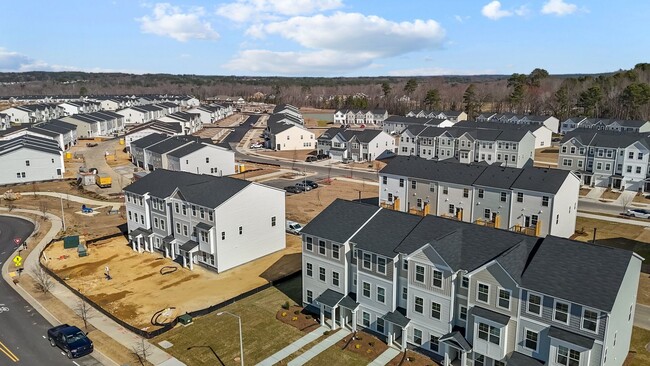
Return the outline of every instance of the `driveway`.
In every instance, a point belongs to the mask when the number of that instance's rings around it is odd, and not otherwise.
[[[132,177],[122,175],[117,172],[107,164],[105,156],[107,152],[112,153],[117,149],[121,149],[123,148],[118,139],[113,139],[100,142],[94,147],[85,147],[79,152],[84,156],[86,168],[98,168],[99,173],[108,174],[112,179],[112,187],[108,188],[97,188],[98,193],[106,194],[117,193],[121,192],[123,187],[130,183]]]

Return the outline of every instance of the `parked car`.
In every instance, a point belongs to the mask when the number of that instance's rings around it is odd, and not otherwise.
[[[311,180],[307,180],[305,181],[304,182],[304,183],[311,187],[313,189],[318,188],[319,185],[315,182]]]
[[[92,353],[94,349],[93,342],[86,336],[88,335],[76,327],[67,324],[63,324],[47,330],[48,339],[52,347],[58,347],[65,352],[68,358],[77,358]]]
[[[328,159],[331,157],[327,154],[319,154],[316,156],[318,160]]]
[[[295,186],[305,191],[309,191],[313,188],[310,185],[304,182],[298,182],[300,183],[296,183]]]
[[[310,155],[306,157],[306,162],[314,162],[318,160],[316,156]]]
[[[348,164],[352,162],[352,159],[350,158],[343,158],[342,161],[343,164]]]
[[[288,186],[284,188],[285,191],[291,193],[302,193],[304,190],[301,188],[294,185],[295,186]]]
[[[624,215],[627,216],[638,218],[642,218],[646,219],[650,218],[650,210],[646,209],[628,209],[625,213]]]
[[[299,223],[292,221],[287,220],[286,223],[286,231],[292,234],[299,235],[303,227]]]
[[[255,142],[257,143],[252,143],[250,146],[250,148],[256,149],[258,148],[262,148],[264,146],[263,143],[259,142]]]

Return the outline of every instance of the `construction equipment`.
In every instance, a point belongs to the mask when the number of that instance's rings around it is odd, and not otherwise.
[[[96,174],[96,178],[95,180],[97,185],[101,188],[110,188],[112,185],[112,179],[109,175],[105,174],[98,173]]]

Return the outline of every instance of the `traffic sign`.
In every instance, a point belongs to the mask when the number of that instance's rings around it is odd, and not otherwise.
[[[13,258],[13,261],[15,265],[15,267],[20,267],[22,263],[23,258],[20,256],[18,255]]]

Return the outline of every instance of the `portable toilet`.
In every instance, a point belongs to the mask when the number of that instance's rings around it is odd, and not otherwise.
[[[78,253],[79,257],[83,257],[87,256],[87,249],[84,245],[80,243],[77,248]]]

